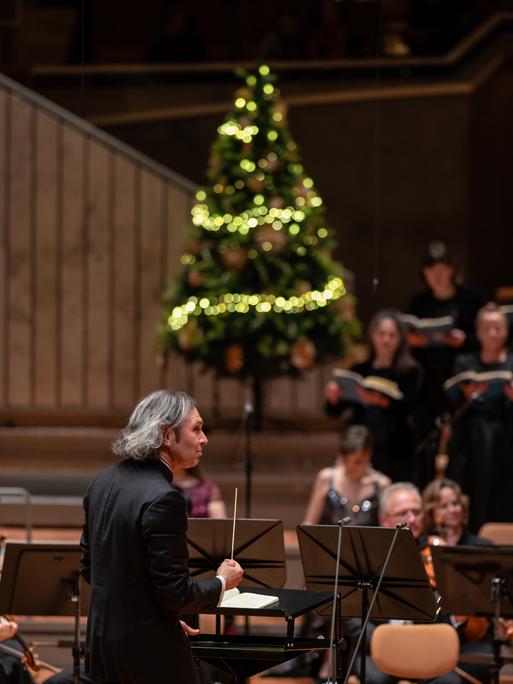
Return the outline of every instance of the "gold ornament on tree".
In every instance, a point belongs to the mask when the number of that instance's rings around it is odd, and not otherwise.
[[[230,374],[234,374],[241,370],[243,366],[244,358],[244,353],[242,345],[238,344],[231,344],[227,349],[225,353],[225,365],[226,369]]]
[[[191,320],[182,328],[180,330],[177,337],[178,345],[183,351],[189,351],[199,344],[202,334],[198,328],[195,320]]]
[[[264,184],[263,180],[261,180],[255,177],[251,177],[247,182],[247,185],[251,191],[255,192],[259,192],[264,188]]]
[[[219,155],[215,153],[210,155],[208,162],[208,166],[209,170],[213,172],[217,172],[221,167],[221,159]]]
[[[285,204],[285,202],[283,198],[278,196],[271,197],[268,203],[268,206],[272,208],[276,208],[281,209]]]
[[[284,229],[276,230],[270,225],[263,225],[262,227],[258,228],[255,236],[258,243],[264,251],[270,251],[271,249],[277,252],[282,250],[286,243],[286,237],[283,230]]]
[[[241,270],[246,263],[247,259],[247,255],[246,250],[239,247],[228,248],[222,255],[222,260],[224,264],[228,269],[233,270]]]
[[[312,288],[311,283],[307,281],[296,281],[294,288],[297,294],[302,295],[303,295],[307,292],[309,292]]]
[[[291,349],[291,362],[293,366],[300,370],[305,370],[312,367],[314,364],[317,353],[315,346],[311,341],[305,338],[301,338],[294,343]]]
[[[259,166],[267,172],[272,173],[276,172],[279,169],[281,165],[276,153],[272,152],[267,155],[267,157],[259,161]]]
[[[203,275],[199,270],[195,269],[190,269],[187,275],[187,282],[191,287],[195,288],[201,286],[203,282]]]

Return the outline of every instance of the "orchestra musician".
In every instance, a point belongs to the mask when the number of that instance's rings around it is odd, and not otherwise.
[[[15,640],[18,628],[16,622],[1,615],[0,620],[0,645],[6,645],[9,651],[0,649],[0,684],[32,684],[32,679],[22,660],[22,653],[19,645]]]
[[[86,643],[86,672],[96,680],[113,684],[146,684],[150,682],[198,682],[187,635],[196,631],[180,621],[180,614],[185,611],[194,612],[206,606],[217,606],[225,590],[237,586],[242,579],[243,570],[235,560],[225,560],[219,567],[215,578],[192,580],[188,570],[186,502],[182,494],[173,484],[173,468],[198,465],[207,442],[201,417],[192,398],[183,392],[162,390],[149,394],[138,403],[112,450],[123,459],[99,474],[91,484],[84,499],[85,522],[81,543],[81,572],[86,581],[92,584]]]
[[[406,522],[408,527],[417,541],[417,545],[421,551],[427,546],[429,541],[427,537],[423,535],[424,514],[422,498],[416,486],[408,482],[399,482],[391,485],[383,491],[380,500],[380,522],[383,527],[394,527],[400,522]],[[398,680],[379,671],[368,655],[366,663],[368,684],[391,684]],[[472,675],[484,684],[489,681],[489,672],[486,666],[478,664],[459,663],[459,667]],[[421,681],[433,684],[463,684],[464,680],[457,672],[449,672],[434,678]],[[438,618],[443,621],[452,621],[450,616],[445,615]],[[370,633],[375,626],[375,625],[371,625]]]

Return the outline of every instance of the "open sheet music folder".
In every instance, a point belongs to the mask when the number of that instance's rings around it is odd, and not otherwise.
[[[510,384],[513,380],[513,373],[508,370],[485,371],[481,372],[470,370],[460,372],[446,380],[443,386],[444,391],[453,399],[457,399],[463,385],[470,383],[476,383],[477,387],[476,392],[476,396],[487,399],[502,395],[504,392],[504,384]]]
[[[404,396],[396,382],[379,376],[371,375],[365,377],[360,374],[350,370],[342,369],[333,369],[333,375],[334,379],[341,391],[341,396],[343,400],[358,403],[363,403],[358,391],[358,387],[368,390],[374,390],[379,392],[389,398],[395,400],[401,400]]]
[[[225,592],[222,603],[220,605],[221,608],[239,608],[256,609],[265,608],[279,602],[278,596],[273,595],[259,594],[251,592],[241,592],[236,588],[230,589]]]
[[[413,314],[400,313],[399,318],[407,330],[421,335],[425,338],[425,344],[428,346],[443,346],[448,344],[447,335],[450,334],[456,324],[452,315],[430,318],[419,318]]]

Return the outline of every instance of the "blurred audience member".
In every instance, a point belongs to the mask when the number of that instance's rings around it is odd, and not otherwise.
[[[193,15],[190,10],[185,4],[168,8],[162,24],[161,36],[150,46],[148,54],[149,61],[155,63],[178,62],[194,62],[206,59],[206,53],[204,39],[198,32]]]
[[[272,60],[284,60],[307,59],[307,42],[303,28],[301,19],[296,10],[281,9],[277,14],[273,24],[273,29],[264,36],[258,49],[257,54],[257,59],[261,61]]]
[[[309,49],[310,57],[317,59],[335,59],[343,57],[346,53],[347,31],[342,22],[339,11],[340,4],[333,0],[324,0],[320,3],[318,26],[314,31],[309,43]]]
[[[179,488],[184,495],[187,506],[187,515],[191,518],[226,518],[226,509],[220,489],[214,482],[204,479],[199,465],[186,469],[176,467],[173,472],[173,484]]]

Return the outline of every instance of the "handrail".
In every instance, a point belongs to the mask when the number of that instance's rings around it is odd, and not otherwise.
[[[384,69],[391,67],[421,66],[425,67],[448,66],[455,65],[503,25],[513,21],[513,12],[496,12],[480,24],[444,55],[428,57],[387,57],[355,59],[307,60],[268,60],[269,66],[275,71],[332,70],[361,70],[378,67]],[[29,70],[29,77],[48,76],[104,75],[179,74],[216,73],[231,73],[237,68],[250,69],[255,68],[256,60],[233,62],[204,62],[180,64],[144,64],[124,63],[114,64],[104,63],[89,65],[36,65]]]
[[[69,126],[73,127],[85,135],[92,137],[138,164],[147,168],[160,176],[165,178],[193,195],[197,188],[196,184],[142,153],[138,151],[111,135],[101,130],[94,125],[74,114],[43,96],[38,94],[2,73],[0,73],[0,86],[29,102],[37,108],[44,110],[65,122]]]
[[[32,496],[28,490],[20,487],[0,487],[0,501],[2,496],[5,497],[14,497],[23,498],[25,501],[25,517],[26,523],[25,523],[27,539],[28,544],[32,541]]]

